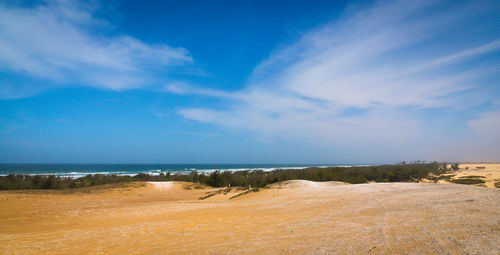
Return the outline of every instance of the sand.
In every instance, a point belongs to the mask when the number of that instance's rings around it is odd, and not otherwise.
[[[289,181],[230,199],[244,191],[207,188],[194,184],[172,182],[120,184],[67,191],[24,191],[20,192],[0,191],[0,245],[2,254],[247,254],[495,254],[500,254],[500,189],[453,184],[415,183],[382,183],[351,185],[335,182],[318,183],[306,181]],[[216,194],[203,200],[198,199],[212,193]]]
[[[454,178],[458,178],[468,176],[482,176],[485,178],[479,178],[485,181],[485,186],[491,188],[495,188],[494,183],[499,182],[500,184],[500,164],[459,164],[459,171],[454,171],[453,174],[455,174]],[[485,169],[479,169],[483,167]]]
[[[459,170],[450,170],[442,176],[450,176],[451,180],[440,180],[436,183],[452,183],[452,180],[457,180],[461,178],[474,177],[484,181],[485,183],[478,184],[475,186],[482,186],[490,188],[494,188],[500,187],[500,164],[490,163],[482,163],[484,164],[476,163],[472,163],[468,164],[459,164]],[[423,180],[423,182],[434,182],[431,180]],[[452,167],[448,164],[448,168]],[[495,184],[498,186],[496,187]]]

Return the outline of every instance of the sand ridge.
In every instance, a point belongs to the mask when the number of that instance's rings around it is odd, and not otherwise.
[[[346,185],[342,183],[318,183],[306,181],[290,181],[229,199],[245,191],[219,189],[178,182],[120,184],[69,192],[52,191],[0,192],[0,246],[5,254],[75,254],[79,253],[106,254],[346,254],[384,254],[407,253],[413,254],[464,253],[498,254],[500,250],[500,190],[458,184],[387,183]],[[216,194],[202,200],[198,198],[212,193]]]

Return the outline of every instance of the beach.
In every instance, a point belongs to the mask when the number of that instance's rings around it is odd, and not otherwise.
[[[467,185],[439,183],[393,183],[347,184],[339,182],[315,182],[298,180],[277,183],[258,191],[218,188],[183,182],[141,182],[107,185],[58,191],[0,191],[0,246],[3,254],[286,254],[484,254],[500,254],[500,189]]]
[[[250,255],[369,254],[500,254],[500,47],[500,0],[475,0],[263,1],[0,0],[0,255],[147,254],[246,254]]]

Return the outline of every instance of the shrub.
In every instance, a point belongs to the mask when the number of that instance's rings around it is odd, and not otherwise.
[[[456,179],[452,180],[453,183],[460,184],[469,184],[467,185],[476,184],[481,184],[486,182],[480,179],[472,178],[459,178],[461,179]]]
[[[188,174],[177,173],[175,174],[168,173],[161,175],[152,175],[141,173],[134,176],[106,175],[95,174],[75,179],[57,176],[46,176],[16,175],[0,176],[0,190],[41,189],[59,189],[85,187],[105,184],[138,181],[177,181],[192,182],[201,185],[207,185],[215,187],[249,187],[262,188],[270,184],[282,181],[293,180],[328,181],[340,181],[354,184],[359,183],[365,183],[369,181],[380,182],[406,182],[418,180],[427,177],[429,173],[438,174],[442,173],[443,165],[436,162],[431,163],[426,163],[395,165],[364,166],[344,167],[328,167],[322,168],[314,167],[302,169],[292,169],[284,170],[280,169],[268,172],[260,170],[252,171],[239,171],[235,172],[223,171],[215,171],[208,175],[195,172]]]

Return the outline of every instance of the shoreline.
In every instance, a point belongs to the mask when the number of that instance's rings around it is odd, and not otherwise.
[[[123,169],[117,170],[108,169],[92,171],[80,171],[72,170],[70,166],[65,170],[58,172],[43,171],[32,173],[31,167],[23,170],[17,170],[16,172],[0,173],[0,176],[7,176],[11,174],[18,174],[34,176],[39,175],[52,175],[61,177],[78,178],[84,177],[88,175],[93,175],[97,174],[102,175],[111,175],[115,174],[121,176],[133,176],[139,174],[160,175],[161,173],[165,174],[169,173],[174,174],[189,174],[192,172],[197,172],[201,174],[209,174],[215,171],[226,171],[230,172],[243,171],[256,171],[260,170],[268,172],[278,170],[302,169],[311,168],[344,167],[371,166],[366,164],[317,164],[319,165],[311,164],[300,165],[288,164],[261,164],[266,167],[254,167],[259,164],[241,164],[244,165],[248,165],[249,167],[230,168],[233,166],[237,166],[239,164],[219,164],[228,167],[210,168],[198,168],[196,167],[209,165],[211,164],[192,164],[191,167],[186,167],[182,169],[155,168],[140,170]],[[2,167],[6,169],[10,166],[34,165],[38,167],[42,166],[46,167],[62,165],[74,165],[72,164],[0,164],[0,172],[2,172]],[[127,166],[131,164],[73,164],[76,166],[87,166],[91,167],[96,165],[99,166]],[[135,166],[146,166],[151,164],[138,164]],[[3,172],[10,171],[12,170],[3,170]],[[178,164],[171,164],[172,166],[176,166]],[[162,165],[170,165],[168,164],[159,164]],[[179,164],[180,167],[185,165]]]

